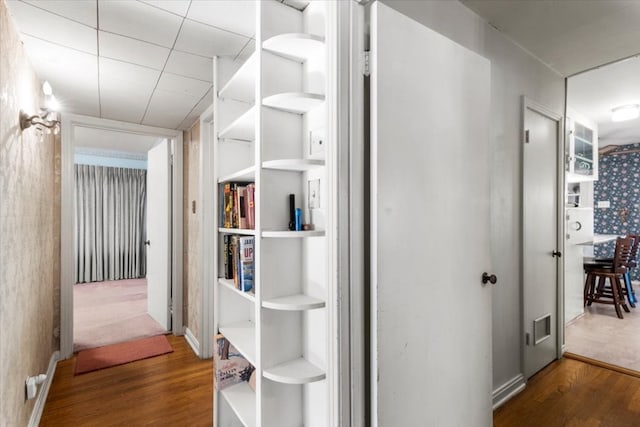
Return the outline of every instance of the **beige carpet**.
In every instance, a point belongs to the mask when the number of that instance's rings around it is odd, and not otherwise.
[[[147,314],[147,286],[146,279],[108,281],[74,285],[74,352],[89,348],[93,348],[162,334],[166,332],[163,327]]]
[[[631,313],[623,312],[624,319],[618,319],[613,306],[601,304],[594,304],[590,307],[585,307],[585,314],[567,325],[565,331],[565,351],[583,356],[610,364],[633,370],[640,371],[640,304],[637,304],[635,309],[630,307]],[[635,282],[636,295],[640,296],[637,282]]]

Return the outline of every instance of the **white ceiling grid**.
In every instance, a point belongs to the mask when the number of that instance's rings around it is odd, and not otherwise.
[[[7,0],[9,9],[19,30],[35,70],[41,79],[49,81],[63,107],[62,111],[173,129],[184,129],[190,126],[212,102],[212,58],[217,55],[231,57],[238,61],[246,59],[254,49],[254,1],[146,0]]]

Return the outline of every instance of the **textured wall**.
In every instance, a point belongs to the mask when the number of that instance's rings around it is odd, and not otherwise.
[[[54,138],[33,127],[21,132],[18,125],[18,114],[20,109],[33,113],[40,104],[41,86],[30,65],[9,15],[4,0],[0,0],[0,250],[0,388],[0,426],[27,426],[35,400],[25,401],[24,381],[27,376],[46,372],[52,352],[57,350],[57,342],[54,338],[54,303],[60,298],[54,295],[54,289],[59,289],[59,278],[53,275],[58,271],[59,231],[55,226],[59,220],[59,211],[54,211],[57,182],[55,178],[55,153]]]
[[[640,143],[619,146],[613,153],[599,157],[599,177],[594,186],[594,200],[599,201],[610,201],[610,208],[594,208],[594,232],[600,234],[614,234],[623,235],[629,233],[640,233]],[[595,257],[614,257],[615,241],[605,244],[595,245]],[[631,273],[633,280],[640,280],[640,269],[634,269]],[[639,150],[626,154],[614,154],[631,150]]]
[[[185,304],[184,311],[184,323],[200,343],[200,236],[199,232],[200,226],[200,186],[199,182],[200,168],[200,133],[199,122],[196,122],[189,131],[184,133],[184,207],[184,255],[183,274],[185,286],[184,291]],[[192,211],[192,201],[196,201],[196,213]]]

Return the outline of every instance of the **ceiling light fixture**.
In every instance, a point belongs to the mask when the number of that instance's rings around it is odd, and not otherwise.
[[[630,120],[640,117],[640,105],[636,104],[631,104],[633,105],[628,105],[617,107],[611,110],[612,113],[611,120],[615,122],[618,122]]]
[[[54,129],[54,132],[57,132],[59,123],[57,110],[59,109],[59,104],[54,95],[50,84],[46,80],[42,86],[42,90],[45,96],[45,107],[41,109],[40,114],[30,115],[21,110],[19,114],[19,120],[21,131],[35,125],[43,126],[49,129]]]

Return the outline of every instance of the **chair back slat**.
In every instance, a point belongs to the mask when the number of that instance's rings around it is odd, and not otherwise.
[[[634,239],[629,236],[627,237],[617,237],[613,265],[613,271],[616,273],[623,273],[627,270],[631,257],[632,247],[634,243]]]

